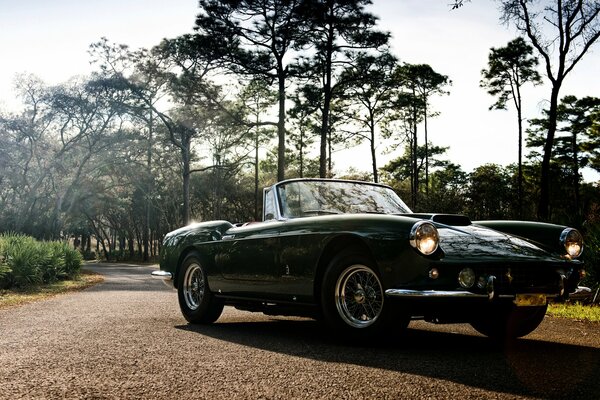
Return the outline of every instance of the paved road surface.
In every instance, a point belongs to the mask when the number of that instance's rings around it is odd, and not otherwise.
[[[314,321],[296,318],[274,318],[227,308],[216,325],[196,327],[188,325],[179,313],[176,294],[160,282],[149,278],[152,268],[131,265],[97,264],[91,268],[106,275],[106,282],[83,292],[64,295],[45,301],[0,311],[0,399],[36,398],[123,398],[286,399],[290,398],[359,399],[478,399],[550,398],[583,399],[600,399],[600,325],[549,318],[532,334],[507,347],[496,346],[466,325],[437,326],[415,321],[396,343],[351,346],[340,344]]]

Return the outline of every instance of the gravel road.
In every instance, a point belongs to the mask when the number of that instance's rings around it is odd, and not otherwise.
[[[153,267],[117,264],[95,264],[87,267],[107,276],[105,282],[90,289],[19,307],[0,310],[0,399],[34,398],[124,398],[277,399],[300,398],[351,399],[473,399],[477,398],[496,399],[534,398],[600,399],[600,324],[575,322],[548,317],[534,333],[508,346],[496,346],[466,325],[434,325],[413,321],[407,332],[394,343],[349,346],[340,344],[314,321],[297,318],[274,318],[227,308],[217,323],[209,326],[189,326],[180,314],[175,291],[148,277]]]

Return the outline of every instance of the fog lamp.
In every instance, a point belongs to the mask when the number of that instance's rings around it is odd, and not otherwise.
[[[474,271],[470,268],[464,268],[459,272],[458,277],[458,281],[461,286],[462,287],[466,289],[471,288],[475,283],[476,276],[475,275]]]
[[[429,272],[428,276],[432,279],[437,279],[439,276],[439,272],[437,268],[432,268]]]
[[[571,258],[576,258],[580,256],[583,250],[583,240],[582,236],[578,230],[571,228],[567,228],[562,231],[560,236],[560,240],[564,247],[568,256]]]
[[[431,255],[437,250],[439,242],[439,235],[435,226],[431,223],[427,221],[421,221],[412,226],[410,237],[410,244],[420,252],[425,255]]]

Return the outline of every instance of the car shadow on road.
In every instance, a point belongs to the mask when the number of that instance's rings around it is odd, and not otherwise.
[[[457,333],[440,332],[416,328],[410,328],[397,337],[377,342],[345,343],[318,323],[311,320],[288,320],[274,319],[254,322],[221,322],[211,325],[180,325],[178,329],[195,332],[209,337],[259,349],[328,362],[352,364],[445,380],[472,387],[509,394],[547,398],[596,398],[600,392],[600,349],[524,338],[508,343],[496,343],[484,337]]]

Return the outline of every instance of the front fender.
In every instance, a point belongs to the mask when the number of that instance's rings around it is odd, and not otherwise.
[[[493,221],[473,221],[474,224],[482,226],[522,238],[529,241],[547,251],[560,256],[565,256],[566,252],[560,240],[560,235],[567,226],[546,223],[526,221],[510,221],[497,220]]]
[[[171,273],[173,278],[173,285],[176,285],[177,277],[177,269],[183,255],[191,248],[196,248],[203,243],[220,241],[226,232],[234,226],[226,221],[209,221],[211,222],[195,223],[168,233],[164,238],[160,253],[160,270]]]

